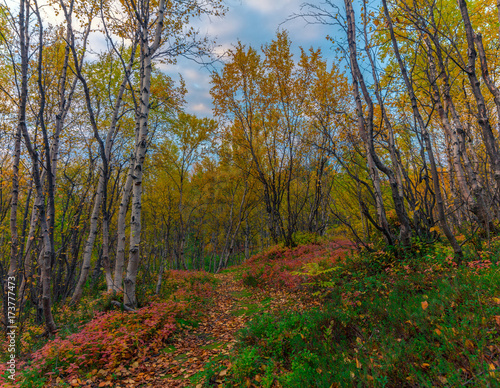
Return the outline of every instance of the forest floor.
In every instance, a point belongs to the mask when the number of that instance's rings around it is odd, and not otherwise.
[[[196,384],[196,375],[212,374],[209,385],[218,386],[231,367],[230,361],[225,356],[230,355],[233,348],[237,341],[236,333],[245,326],[248,321],[258,314],[280,310],[297,311],[305,308],[304,301],[298,293],[289,293],[275,289],[265,290],[252,288],[244,285],[242,280],[240,271],[231,270],[215,275],[218,282],[215,292],[215,302],[213,307],[197,327],[178,333],[164,353],[151,358],[146,363],[128,371],[135,378],[124,381],[123,387],[194,387],[201,384]],[[219,371],[214,375],[206,368],[212,366]]]
[[[220,387],[225,386],[226,375],[230,373],[232,366],[230,361],[235,355],[234,346],[238,342],[237,333],[256,317],[266,314],[302,312],[313,307],[317,307],[322,304],[301,286],[301,276],[289,275],[292,269],[300,270],[306,262],[322,259],[331,264],[325,257],[329,257],[334,261],[338,260],[337,255],[342,255],[351,249],[349,242],[346,246],[336,243],[316,245],[299,248],[296,255],[290,255],[288,250],[278,249],[254,256],[253,260],[240,266],[233,267],[214,275],[216,281],[212,296],[212,304],[194,325],[186,325],[180,330],[175,332],[169,340],[168,346],[159,352],[137,362],[130,363],[128,368],[120,368],[114,371],[112,381],[109,373],[105,376],[94,375],[90,380],[76,379],[71,386],[98,387],[112,386],[117,387]],[[251,281],[266,275],[270,283],[263,287],[259,278],[260,286],[256,287]],[[276,260],[271,261],[276,265],[269,265],[269,256]],[[255,386],[248,382],[247,386]],[[261,270],[264,263],[265,270]]]
[[[61,332],[72,322],[81,322],[31,353],[19,382],[21,387],[111,387],[124,388],[147,387],[193,387],[297,388],[310,387],[326,388],[347,386],[380,387],[468,386],[500,387],[500,239],[497,247],[479,260],[473,251],[462,264],[455,263],[446,245],[420,246],[402,258],[385,251],[368,254],[352,254],[349,244],[337,242],[304,245],[291,249],[273,247],[252,257],[242,265],[231,267],[216,275],[194,271],[166,271],[161,298],[145,295],[146,304],[134,314],[108,308],[105,294],[94,307],[99,311],[84,319],[75,314],[88,306],[82,303],[80,310],[63,310],[59,313]]]
[[[299,311],[306,308],[306,295],[296,292],[292,293],[274,289],[266,290],[245,286],[241,278],[241,269],[228,270],[216,275],[217,283],[214,293],[214,302],[208,313],[193,327],[189,326],[174,334],[168,346],[158,354],[154,354],[138,363],[132,363],[130,368],[120,368],[114,372],[113,381],[98,375],[91,379],[75,379],[69,382],[71,386],[88,387],[101,387],[112,386],[117,388],[124,387],[201,387],[202,384],[196,382],[207,378],[201,376],[211,375],[209,381],[204,381],[205,385],[218,386],[222,383],[222,379],[231,367],[228,357],[237,341],[236,333],[246,325],[255,315],[279,311]],[[207,369],[213,366],[215,372]]]

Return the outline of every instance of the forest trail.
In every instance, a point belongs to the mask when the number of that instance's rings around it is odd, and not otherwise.
[[[171,346],[171,351],[158,357],[155,361],[156,366],[163,366],[155,372],[154,381],[147,381],[144,386],[163,387],[188,387],[193,386],[190,378],[196,374],[203,371],[209,359],[215,359],[230,352],[236,342],[235,333],[244,326],[248,319],[246,314],[238,315],[234,314],[240,304],[244,303],[245,288],[241,281],[237,279],[234,272],[215,275],[219,282],[217,286],[214,307],[200,323],[199,326],[190,331],[185,331],[176,336]]]
[[[223,377],[231,367],[230,363],[225,356],[230,354],[236,342],[236,334],[254,315],[279,309],[301,309],[305,307],[298,294],[292,294],[274,290],[270,291],[247,287],[243,284],[238,272],[233,270],[214,275],[218,281],[215,292],[215,303],[211,310],[196,327],[180,331],[166,349],[159,354],[153,355],[142,364],[135,363],[129,370],[123,370],[122,381],[113,383],[115,387],[195,387],[199,385],[196,376],[212,368],[220,370],[219,374],[214,375],[210,380],[211,385],[218,386],[221,381],[218,377]],[[108,386],[109,381],[94,382],[95,386]]]

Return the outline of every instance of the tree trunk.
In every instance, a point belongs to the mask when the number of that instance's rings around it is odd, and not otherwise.
[[[412,84],[408,76],[406,68],[400,55],[398,46],[394,31],[391,17],[388,9],[386,0],[382,0],[384,11],[388,25],[394,52],[403,77],[406,88],[411,101],[412,109],[414,115],[420,130],[421,135],[428,155],[435,198],[440,226],[451,245],[458,260],[461,261],[463,257],[462,250],[450,228],[447,222],[446,217],[444,204],[441,191],[440,182],[429,134],[419,110],[413,88]]]
[[[358,65],[357,58],[355,27],[354,13],[351,0],[345,0],[348,35],[348,41],[350,57],[351,70],[353,81],[353,87],[357,110],[357,120],[359,132],[365,146],[367,163],[370,177],[374,187],[375,201],[379,224],[386,239],[387,244],[394,245],[394,239],[388,223],[383,200],[380,179],[377,168],[381,168],[383,172],[392,177],[391,180],[395,182],[394,174],[386,167],[382,165],[375,152],[373,144],[373,103],[370,97],[361,72]],[[368,106],[368,117],[365,121],[358,85],[360,85],[363,92],[364,98]],[[396,194],[399,198],[397,191]]]
[[[371,107],[371,118],[372,122],[370,126],[369,141],[369,147],[374,156],[374,160],[378,169],[384,173],[388,177],[390,184],[392,196],[397,217],[400,224],[400,234],[399,238],[403,245],[410,246],[411,230],[408,214],[405,207],[401,173],[402,166],[398,157],[394,137],[393,128],[385,109],[383,100],[380,94],[378,77],[376,71],[376,66],[370,51],[368,37],[366,21],[362,25],[364,26],[365,48],[372,70],[372,75],[374,80],[375,86],[374,92],[381,111],[382,117],[388,131],[388,141],[389,153],[393,166],[393,170],[384,165],[376,153],[374,148],[373,135],[373,107]],[[358,75],[362,83],[364,97],[372,105],[371,99],[358,66],[357,65]],[[365,15],[367,11],[366,4],[366,0],[363,1]]]
[[[123,188],[121,201],[119,206],[119,210],[117,224],[117,250],[115,262],[114,277],[114,289],[116,293],[123,292],[122,284],[123,282],[123,272],[125,260],[126,234],[126,215],[130,200],[133,178],[132,178],[134,167],[134,159],[131,158],[129,169],[124,187]]]
[[[476,74],[475,63],[477,55],[475,48],[474,36],[475,36],[470,20],[468,12],[467,5],[465,0],[458,0],[458,3],[464,24],[467,39],[468,51],[468,61],[466,67],[466,71],[476,103],[477,109],[477,120],[481,130],[484,144],[492,165],[495,180],[500,188],[500,156],[498,146],[489,119],[485,101],[480,86],[480,82]],[[481,65],[483,69],[483,77],[495,98],[497,104],[500,100],[500,96],[497,89],[492,82],[488,82],[489,76],[485,55],[481,60]],[[482,49],[482,43],[480,35],[477,39]]]
[[[21,135],[26,125],[26,112],[28,93],[28,65],[29,35],[28,33],[29,7],[24,0],[21,0],[20,4],[19,23],[19,31],[21,62],[21,79],[18,112],[17,125],[14,144],[14,153],[12,171],[12,184],[10,210],[10,232],[11,236],[10,259],[8,273],[4,280],[4,287],[5,295],[7,295],[7,288],[8,284],[7,279],[13,277],[17,278],[19,266],[19,239],[17,221],[19,194],[19,168],[21,152]],[[3,302],[4,312],[5,326],[7,326],[7,311],[8,303]]]
[[[102,163],[102,167],[100,171],[97,189],[97,194],[94,199],[94,203],[90,221],[90,228],[83,254],[82,268],[79,279],[71,300],[72,305],[80,300],[83,290],[90,268],[92,253],[98,230],[98,220],[101,209],[101,207],[107,218],[107,187],[110,173],[109,168],[110,155],[114,137],[116,136],[117,124],[125,90],[128,83],[135,56],[135,48],[137,43],[133,42],[132,49],[132,53],[116,98],[110,125],[108,129],[105,141],[101,140],[92,104],[92,99],[88,85],[82,71],[83,56],[79,59],[77,53],[75,42],[74,32],[72,28],[72,17],[73,1],[67,6],[61,1],[60,3],[65,15],[69,33],[69,42],[76,70],[76,74],[82,85],[85,97],[86,105],[94,135],[98,143]],[[113,288],[113,280],[111,276],[111,269],[109,263],[109,224],[103,227],[103,242],[106,246],[104,248],[107,253],[105,258],[107,267],[106,278],[108,290]],[[89,23],[85,32],[84,42],[86,42],[90,30],[91,24]]]
[[[156,29],[154,39],[151,46],[149,46],[148,21],[141,21],[141,33],[140,37],[141,57],[141,91],[139,121],[139,132],[135,149],[135,162],[133,178],[131,219],[130,228],[130,239],[129,258],[126,276],[124,283],[124,304],[131,308],[137,308],[136,289],[136,282],[140,256],[141,228],[142,192],[142,183],[144,162],[148,145],[148,118],[150,107],[149,103],[152,68],[152,57],[155,52],[160,46],[161,35],[163,27],[165,7],[165,0],[160,0],[158,8],[158,16],[156,22]]]
[[[450,140],[450,149],[453,165],[461,195],[468,208],[475,214],[485,229],[487,229],[489,224],[488,215],[486,210],[483,205],[481,197],[477,198],[472,194],[466,179],[464,168],[461,161],[464,157],[460,143],[460,139],[457,133],[456,128],[451,125],[447,114],[441,102],[439,87],[437,83],[437,71],[431,51],[430,41],[427,38],[426,42],[428,49],[428,54],[430,74],[430,81],[433,91],[433,98],[443,127]],[[449,88],[446,82],[445,88]],[[471,171],[472,175],[475,176],[475,173]],[[450,108],[454,111],[454,106]]]

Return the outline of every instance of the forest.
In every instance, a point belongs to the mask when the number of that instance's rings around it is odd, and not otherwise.
[[[0,272],[2,283],[2,326],[0,382],[6,386],[165,387],[394,387],[461,386],[494,387],[500,385],[500,83],[500,4],[490,0],[324,0],[305,3],[281,17],[286,21],[261,48],[236,39],[224,55],[218,55],[216,37],[199,33],[195,22],[201,18],[222,19],[230,6],[222,0],[6,0],[0,4]],[[210,79],[211,117],[193,114],[187,110],[189,91],[183,78],[173,79],[163,71],[182,57],[213,65]],[[295,45],[285,27],[296,22],[329,26],[330,51]]]

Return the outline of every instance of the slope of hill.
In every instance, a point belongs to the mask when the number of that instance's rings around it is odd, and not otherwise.
[[[24,366],[20,386],[152,387],[235,387],[436,386],[498,386],[500,382],[500,274],[497,252],[488,252],[488,259],[467,261],[459,266],[452,260],[447,248],[439,245],[415,250],[407,258],[384,252],[356,254],[348,242],[303,245],[293,249],[274,247],[253,257],[245,264],[228,269],[217,275],[200,272],[168,271],[160,296],[136,312],[116,311],[109,302],[100,305],[111,311],[97,313],[72,333],[63,333],[33,353]],[[75,315],[75,311],[68,311],[68,321]]]

